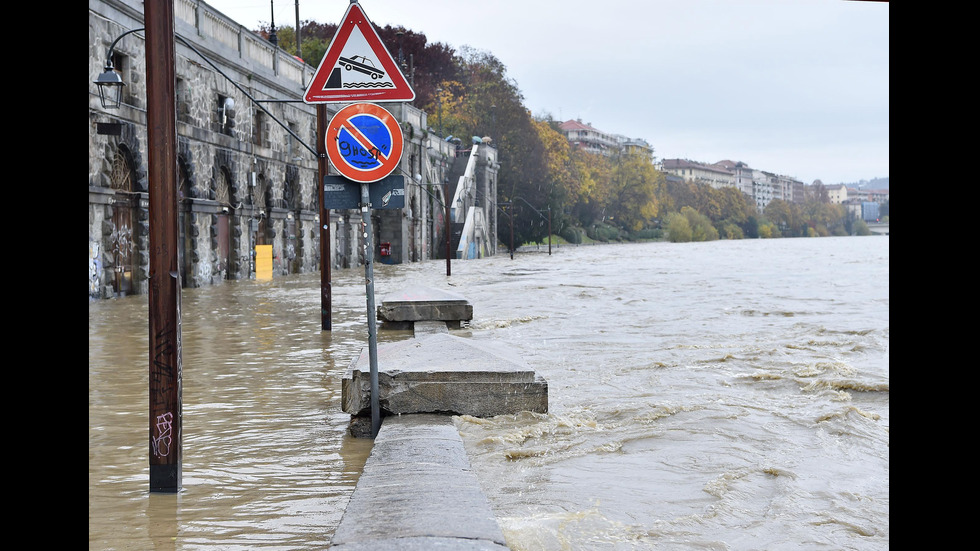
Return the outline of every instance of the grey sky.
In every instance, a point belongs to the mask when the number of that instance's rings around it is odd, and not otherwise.
[[[359,5],[376,26],[401,26],[459,50],[463,45],[489,52],[502,62],[534,115],[549,113],[557,120],[580,119],[605,132],[644,139],[654,147],[656,158],[683,158],[709,163],[731,158],[755,168],[795,177],[810,185],[816,179],[832,184],[889,176],[889,3],[828,0],[626,0],[615,2],[572,0],[424,0],[360,0]],[[296,0],[204,0],[250,30],[271,19],[273,8],[276,25],[296,25]],[[323,23],[338,23],[350,4],[350,0],[299,0],[299,17]]]

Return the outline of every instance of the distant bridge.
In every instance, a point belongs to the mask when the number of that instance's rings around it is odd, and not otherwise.
[[[868,227],[872,233],[883,235],[889,235],[889,223],[868,223]]]

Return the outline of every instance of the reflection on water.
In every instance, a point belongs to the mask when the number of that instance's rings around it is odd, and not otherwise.
[[[686,244],[661,243],[572,247],[454,263],[448,278],[444,262],[375,266],[376,301],[416,283],[462,293],[474,306],[474,321],[458,335],[497,340],[515,348],[549,381],[550,413],[456,419],[472,462],[513,551],[573,549],[888,549],[888,389],[888,237],[724,241]],[[182,292],[183,398],[183,491],[176,495],[148,495],[147,310],[145,296],[89,303],[90,549],[324,549],[337,526],[371,445],[345,435],[348,416],[340,411],[340,378],[367,340],[363,268],[333,272],[333,332],[319,330],[319,274],[282,277],[267,282],[245,281]],[[408,338],[410,333],[380,331],[379,342]]]

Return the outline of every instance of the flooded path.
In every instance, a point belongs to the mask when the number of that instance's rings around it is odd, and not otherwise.
[[[376,300],[413,284],[447,288],[466,297],[474,306],[474,321],[456,335],[509,343],[549,382],[549,414],[455,419],[473,464],[512,550],[681,549],[762,549],[785,548],[883,550],[889,547],[889,337],[888,236],[563,247],[471,261],[455,261],[447,279],[444,261],[375,267]],[[350,361],[367,343],[364,273],[362,267],[333,272],[333,331],[319,330],[319,273],[289,276],[268,281],[242,281],[182,292],[183,428],[183,490],[176,495],[148,493],[147,316],[146,296],[89,303],[89,549],[326,549],[372,445],[345,435],[349,416],[340,410],[340,381]],[[403,339],[411,333],[380,331],[379,343]]]

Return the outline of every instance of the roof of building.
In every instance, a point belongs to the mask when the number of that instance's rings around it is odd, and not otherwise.
[[[682,169],[686,168],[718,172],[726,174],[731,174],[731,171],[722,166],[716,164],[712,165],[708,165],[684,159],[664,159],[662,163],[663,169],[666,170]]]
[[[602,132],[588,124],[582,123],[581,120],[569,120],[560,124],[559,128],[564,131],[575,130],[590,130],[598,132]]]

